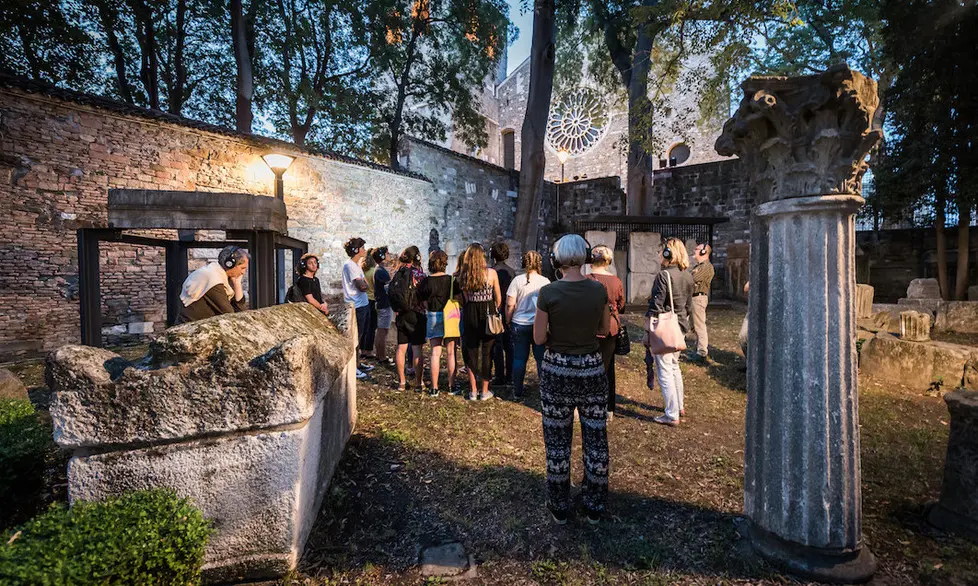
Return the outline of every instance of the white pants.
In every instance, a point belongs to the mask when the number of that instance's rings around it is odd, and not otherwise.
[[[684,410],[684,386],[679,364],[679,352],[665,354],[654,355],[657,379],[663,396],[665,413],[671,420],[680,420],[680,411]]]

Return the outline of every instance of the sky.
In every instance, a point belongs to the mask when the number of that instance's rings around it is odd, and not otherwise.
[[[532,2],[530,2],[530,9],[525,14],[521,14],[520,4],[521,0],[508,0],[510,8],[510,19],[519,30],[519,35],[516,41],[509,46],[507,56],[507,74],[509,74],[529,56],[532,34]]]

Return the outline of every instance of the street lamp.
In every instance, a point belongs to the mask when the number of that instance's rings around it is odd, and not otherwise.
[[[561,185],[564,181],[564,167],[567,160],[569,159],[570,155],[569,151],[565,149],[559,149],[556,154],[561,166]],[[560,200],[559,196],[560,184],[558,184],[556,192],[555,224],[559,224],[559,212]]]
[[[294,161],[294,157],[286,155],[273,153],[262,156],[263,160],[275,175],[275,197],[284,200],[284,193],[283,176],[285,172]]]

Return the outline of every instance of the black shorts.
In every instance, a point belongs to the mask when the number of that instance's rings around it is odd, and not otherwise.
[[[395,322],[397,333],[397,344],[423,345],[426,341],[426,317],[423,313],[412,311],[398,312]]]

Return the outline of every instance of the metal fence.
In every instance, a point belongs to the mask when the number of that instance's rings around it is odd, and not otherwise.
[[[616,250],[628,251],[631,232],[651,232],[661,234],[663,238],[678,238],[685,242],[692,239],[699,243],[708,243],[712,248],[714,239],[714,225],[728,221],[728,219],[711,217],[699,218],[658,216],[606,216],[575,220],[575,232],[582,234],[588,231],[616,231]]]

